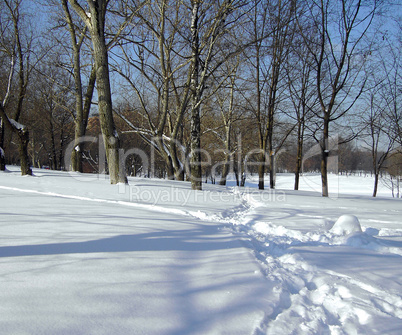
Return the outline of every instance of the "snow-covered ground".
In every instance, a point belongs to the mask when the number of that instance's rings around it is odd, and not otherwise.
[[[232,186],[203,185],[204,191],[191,191],[189,183],[152,179],[129,178],[129,185],[109,185],[107,177],[41,170],[34,170],[35,177],[20,177],[18,168],[9,166],[9,171],[0,174],[0,334],[286,334],[400,334],[402,327],[402,199],[391,199],[389,190],[382,188],[377,199],[371,197],[372,181],[371,177],[345,176],[330,176],[330,198],[322,198],[319,193],[319,176],[305,175],[301,181],[301,191],[292,191],[293,175],[278,175],[277,190],[257,191],[254,178],[249,178],[247,188],[240,189]]]

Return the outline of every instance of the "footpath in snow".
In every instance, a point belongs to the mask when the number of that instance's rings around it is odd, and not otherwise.
[[[161,180],[132,178],[129,185],[109,185],[106,177],[37,170],[34,177],[20,177],[17,168],[10,168],[10,172],[0,173],[0,306],[0,328],[4,334],[291,334],[399,334],[402,327],[401,261],[402,253],[402,201],[390,198],[373,199],[363,194],[353,195],[347,188],[335,198],[325,199],[310,191],[258,191],[254,188],[243,189],[205,185],[202,192],[191,191],[188,183]],[[282,186],[287,182],[284,175]]]

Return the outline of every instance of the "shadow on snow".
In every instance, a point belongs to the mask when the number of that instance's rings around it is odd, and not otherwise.
[[[8,246],[0,247],[0,257],[11,257],[41,255],[76,254],[81,253],[102,253],[125,252],[148,251],[205,251],[240,248],[240,244],[235,240],[229,237],[218,237],[213,235],[216,233],[217,228],[204,226],[199,229],[181,230],[171,230],[152,233],[121,235],[101,239],[79,242],[56,243],[33,245]]]

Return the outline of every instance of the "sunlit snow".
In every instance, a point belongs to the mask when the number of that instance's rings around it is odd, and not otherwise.
[[[278,175],[277,190],[258,191],[256,177],[248,176],[246,188],[236,188],[232,179],[227,187],[203,184],[204,191],[191,191],[190,183],[144,178],[129,178],[129,184],[109,185],[108,176],[36,170],[33,177],[21,177],[18,167],[8,167],[9,171],[0,173],[0,333],[8,334],[282,334],[399,334],[402,327],[402,200],[391,198],[389,190],[380,186],[378,199],[371,197],[373,179],[369,176],[330,176],[330,198],[322,198],[319,193],[319,175],[306,175],[301,178],[301,191],[292,191],[293,178],[291,174]]]

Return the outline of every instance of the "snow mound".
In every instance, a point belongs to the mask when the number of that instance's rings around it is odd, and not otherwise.
[[[362,232],[361,226],[359,221],[357,217],[353,215],[341,215],[330,230],[330,232],[331,232],[338,235],[348,235],[354,233]]]

